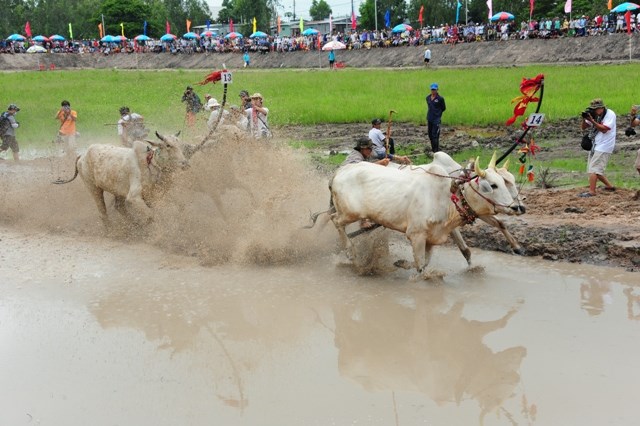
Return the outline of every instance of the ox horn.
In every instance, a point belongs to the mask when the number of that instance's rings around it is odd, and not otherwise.
[[[496,169],[497,152],[495,150],[487,168],[491,168]]]
[[[164,142],[166,142],[166,139],[156,131],[155,134],[157,137],[159,139]]]
[[[508,171],[509,165],[509,163],[510,159],[507,159],[504,164],[502,168],[503,168],[503,169]]]
[[[480,169],[479,164],[479,156],[478,156],[475,161],[474,166],[474,172],[479,176],[482,178],[484,178],[486,177],[486,173],[485,171]]]

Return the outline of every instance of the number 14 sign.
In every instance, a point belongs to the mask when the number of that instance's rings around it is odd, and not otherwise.
[[[531,113],[525,123],[527,127],[539,127],[542,123],[544,119],[544,114],[542,113]]]

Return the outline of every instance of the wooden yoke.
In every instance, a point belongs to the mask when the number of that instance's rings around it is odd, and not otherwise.
[[[394,110],[390,110],[389,113],[389,117],[388,121],[387,128],[385,143],[386,154],[388,155],[389,153],[389,143],[391,135],[392,114],[397,112]]]

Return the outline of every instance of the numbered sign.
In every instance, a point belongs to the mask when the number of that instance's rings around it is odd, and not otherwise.
[[[222,83],[226,84],[230,84],[233,82],[232,79],[232,73],[227,71],[223,72],[222,71],[221,78]]]
[[[529,127],[539,127],[542,123],[544,119],[544,114],[542,113],[533,113],[531,114],[530,114],[525,124]]]

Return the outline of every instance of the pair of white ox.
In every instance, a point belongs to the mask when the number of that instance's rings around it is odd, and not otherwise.
[[[404,233],[411,242],[416,270],[421,274],[429,264],[433,246],[445,243],[450,234],[470,266],[471,254],[458,229],[476,217],[501,230],[516,253],[522,254],[522,248],[495,215],[500,213],[510,215],[523,214],[526,210],[519,197],[514,177],[505,167],[497,169],[495,152],[486,170],[479,169],[478,160],[474,163],[475,179],[465,178],[463,168],[444,152],[437,152],[431,164],[410,167],[400,170],[394,167],[382,167],[368,162],[346,165],[339,169],[330,183],[331,196],[335,212],[331,214],[331,218],[339,233],[343,244],[353,257],[355,248],[345,231],[347,225],[362,219],[368,219],[384,227]],[[459,201],[457,205],[453,202],[452,193]]]
[[[61,184],[69,183],[80,175],[95,201],[104,224],[109,225],[104,196],[104,191],[113,194],[115,198],[115,207],[118,212],[138,223],[148,222],[151,218],[150,204],[154,196],[168,185],[172,172],[179,167],[184,169],[189,166],[181,143],[177,138],[179,134],[165,137],[155,132],[160,142],[149,141],[134,141],[131,148],[97,144],[90,145],[85,153],[77,157],[74,177],[65,181],[60,180],[52,183]]]

